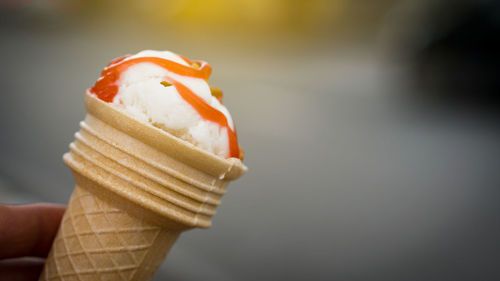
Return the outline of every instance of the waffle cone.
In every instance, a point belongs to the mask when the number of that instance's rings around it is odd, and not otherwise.
[[[80,131],[75,134],[75,141],[70,144],[70,152],[64,155],[64,162],[73,170],[76,184],[67,209],[39,280],[150,280],[181,232],[196,227],[205,228],[210,227],[212,217],[225,192],[229,181],[237,178],[246,172],[246,168],[238,158],[224,159],[204,151],[153,126],[138,121],[88,93],[86,97],[87,116],[80,124]]]

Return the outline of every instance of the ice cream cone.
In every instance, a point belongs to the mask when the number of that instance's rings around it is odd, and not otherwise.
[[[239,159],[224,159],[204,151],[149,124],[142,123],[88,93],[85,100],[88,113],[70,147],[70,152],[64,155],[63,160],[74,172],[76,186],[39,280],[150,280],[181,232],[196,227],[206,228],[211,226],[211,220],[229,181],[237,178],[247,171]]]

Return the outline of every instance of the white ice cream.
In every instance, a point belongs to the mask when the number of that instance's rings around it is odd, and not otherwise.
[[[229,157],[229,147],[227,129],[214,122],[204,120],[196,110],[181,97],[174,86],[165,87],[161,83],[167,75],[183,84],[205,101],[209,105],[223,113],[227,118],[229,126],[234,130],[234,125],[228,110],[211,93],[208,83],[203,79],[181,76],[168,71],[161,67],[151,63],[139,63],[132,66],[123,72],[118,82],[119,90],[113,101],[116,106],[138,119],[152,124],[203,149],[223,157]],[[160,51],[144,50],[126,59],[141,57],[158,57],[170,60],[185,65],[189,65],[176,54],[168,51]]]

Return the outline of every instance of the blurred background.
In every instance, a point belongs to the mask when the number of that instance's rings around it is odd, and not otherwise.
[[[3,100],[0,104],[0,203],[18,204],[43,201],[66,203],[74,186],[73,176],[61,159],[85,115],[83,104],[84,91],[93,85],[103,67],[113,58],[145,49],[172,50],[189,58],[207,60],[214,68],[211,83],[224,90],[225,102],[237,124],[240,142],[245,150],[249,174],[231,184],[210,230],[191,230],[180,237],[154,280],[427,280],[500,280],[500,188],[499,57],[500,6],[498,1],[467,0],[377,0],[370,1],[336,0],[174,0],[170,1],[0,0],[0,82]]]

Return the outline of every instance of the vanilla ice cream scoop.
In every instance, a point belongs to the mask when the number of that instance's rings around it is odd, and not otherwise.
[[[227,109],[222,103],[221,92],[209,87],[208,80],[211,73],[211,68],[207,63],[200,61],[191,61],[181,56],[168,51],[158,51],[146,50],[133,55],[115,59],[102,71],[102,75],[89,91],[102,100],[111,103],[124,112],[143,122],[147,122],[199,147],[216,155],[227,158],[232,157],[240,158],[240,153],[234,123]]]

